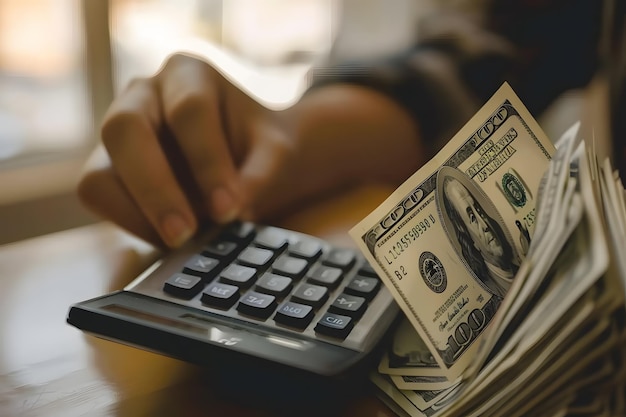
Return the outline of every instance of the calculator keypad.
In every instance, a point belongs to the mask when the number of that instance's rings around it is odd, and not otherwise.
[[[316,336],[341,340],[347,337],[364,314],[381,287],[381,282],[369,264],[354,250],[333,247],[317,238],[275,227],[259,227],[246,222],[233,224],[212,240],[204,243],[200,250],[182,262],[180,270],[172,274],[162,285],[162,291],[179,300],[189,300],[190,306],[220,313],[246,321],[255,322],[261,326],[278,327],[288,332],[302,332],[307,330]]]

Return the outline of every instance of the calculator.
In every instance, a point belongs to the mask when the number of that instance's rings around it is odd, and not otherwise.
[[[247,378],[259,369],[263,378],[269,370],[296,373],[310,382],[316,378],[324,384],[331,379],[340,380],[368,362],[396,321],[399,309],[393,298],[364,257],[355,249],[338,247],[320,238],[283,228],[247,222],[237,222],[197,238],[154,263],[122,290],[72,305],[67,316],[67,323],[94,335],[201,365],[243,370]]]

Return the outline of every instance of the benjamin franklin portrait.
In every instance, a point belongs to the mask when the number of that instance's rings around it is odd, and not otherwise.
[[[485,194],[467,175],[455,168],[443,166],[437,174],[437,202],[440,218],[450,242],[469,270],[483,288],[495,295],[503,298],[508,290],[519,267],[511,236],[495,206]]]

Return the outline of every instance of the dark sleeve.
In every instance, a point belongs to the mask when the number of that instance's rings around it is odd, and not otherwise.
[[[446,142],[505,81],[509,82],[532,113],[537,117],[559,95],[569,89],[584,86],[593,74],[598,61],[597,50],[600,27],[602,0],[494,0],[482,11],[472,14],[455,11],[441,11],[419,23],[418,42],[409,50],[395,56],[371,62],[347,62],[336,66],[316,69],[313,73],[312,88],[330,83],[343,82],[368,86],[383,92],[396,100],[408,110],[418,122],[422,136],[434,155]]]

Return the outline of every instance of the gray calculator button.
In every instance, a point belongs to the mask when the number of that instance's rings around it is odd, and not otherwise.
[[[311,239],[302,238],[296,242],[291,245],[288,250],[291,255],[307,259],[312,260],[316,259],[322,252],[322,247],[321,243],[315,240]]]
[[[273,259],[274,253],[270,250],[253,247],[249,247],[244,249],[238,257],[237,260],[240,264],[252,267],[259,268],[264,267]]]
[[[288,243],[288,237],[287,233],[283,230],[278,228],[272,227],[266,227],[259,232],[256,237],[254,241],[255,244],[261,247],[269,249],[276,251],[279,251],[286,247]]]
[[[307,280],[311,283],[328,287],[332,289],[337,287],[343,277],[343,272],[340,268],[331,267],[323,265],[319,265],[319,266],[311,270],[307,276]]]
[[[302,283],[293,293],[291,299],[296,302],[313,306],[315,308],[319,307],[327,301],[329,296],[328,293],[328,289],[325,287],[306,283]]]
[[[255,287],[257,291],[277,296],[278,297],[283,297],[289,293],[292,288],[292,284],[293,280],[289,277],[278,275],[271,273],[266,273],[260,277]]]
[[[187,274],[200,276],[206,279],[206,280],[211,279],[215,276],[218,269],[217,268],[220,262],[216,259],[200,255],[193,255],[184,265],[183,272]]]
[[[220,275],[219,281],[225,283],[245,288],[249,287],[255,281],[256,277],[257,269],[241,265],[232,264],[225,268]]]
[[[332,303],[329,308],[329,312],[349,316],[355,319],[359,319],[363,314],[367,307],[367,302],[365,298],[342,293]]]
[[[371,301],[380,289],[381,281],[377,278],[367,277],[359,275],[356,275],[346,287],[344,290],[345,293],[352,295],[363,297],[370,301]]]
[[[196,295],[203,287],[202,280],[200,277],[181,273],[177,273],[170,277],[164,284],[163,291],[180,298],[190,299]]]
[[[235,242],[225,241],[217,241],[208,244],[203,248],[202,253],[207,256],[213,257],[227,261],[233,259],[237,251],[238,246]]]
[[[324,335],[336,338],[343,339],[347,336],[354,326],[353,320],[351,317],[328,312],[324,314],[315,327],[315,331]]]
[[[333,249],[324,257],[322,262],[327,265],[339,268],[346,270],[352,267],[356,260],[356,255],[354,251],[347,249]]]
[[[314,311],[311,306],[289,301],[287,301],[280,305],[275,315],[274,320],[278,323],[300,329],[306,328],[310,323],[314,315]]]
[[[216,282],[214,282],[207,287],[203,292],[200,300],[205,304],[215,307],[226,309],[232,307],[239,298],[239,288],[235,286]]]
[[[252,291],[250,291],[242,297],[237,307],[237,309],[240,313],[262,319],[268,318],[275,310],[277,305],[275,297],[268,294],[264,294]]]
[[[272,271],[277,274],[284,275],[295,279],[299,279],[303,276],[306,271],[308,267],[308,263],[305,259],[297,258],[285,255],[280,257],[273,263],[272,267]]]

